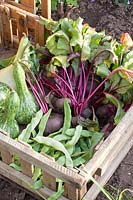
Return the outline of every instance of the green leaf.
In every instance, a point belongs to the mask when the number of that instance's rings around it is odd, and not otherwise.
[[[61,156],[56,160],[59,165],[64,166],[65,164],[65,156]]]
[[[61,54],[60,56],[56,56],[52,57],[51,62],[50,60],[50,65],[51,63],[55,66],[60,66],[58,67],[67,66],[67,56],[62,56]]]
[[[47,30],[54,32],[58,30],[59,23],[51,19],[43,18],[45,17],[40,16],[39,22],[41,23],[39,24],[43,24]]]
[[[92,51],[95,55],[94,50],[98,45],[97,42],[97,40],[92,38],[97,35],[99,37],[98,35],[100,34],[96,32],[95,29],[92,28],[86,25],[84,25],[83,30],[83,43],[81,53],[81,58],[83,61],[88,59],[91,60],[92,58],[91,53]]]
[[[119,73],[120,76],[125,79],[131,84],[133,83],[133,70],[129,70],[124,68],[125,67],[121,67],[121,71]]]
[[[73,22],[73,26],[69,28],[69,30],[71,37],[70,42],[71,46],[75,47],[76,46],[78,45],[81,49],[82,45],[83,39],[82,33],[82,29],[83,25],[82,26],[83,20],[83,19],[79,17],[76,21]]]
[[[41,175],[41,169],[35,166],[34,173],[32,178],[35,183]]]
[[[97,67],[97,69],[96,74],[103,78],[108,76],[110,73],[110,71],[104,63],[103,64],[99,64]]]
[[[70,138],[70,137],[64,134],[61,134],[57,135],[54,137],[53,138],[58,141],[63,141],[71,139]]]
[[[43,184],[42,180],[40,179],[34,183],[31,187],[33,190],[37,190],[42,188]]]
[[[92,136],[90,142],[91,140],[91,149],[93,149],[100,141],[103,137],[103,133],[99,132],[94,132]]]
[[[13,63],[13,61],[15,57],[16,56],[12,56],[12,57],[1,59],[0,60],[0,69],[4,68],[8,66]]]
[[[22,167],[21,166],[14,163],[11,163],[9,166],[13,168],[17,171],[21,172],[22,171]]]
[[[51,0],[51,9],[52,11],[56,11],[57,9],[58,0]]]
[[[46,42],[46,47],[49,49],[50,53],[51,53],[56,56],[61,55],[65,55],[69,53],[70,51],[69,43],[69,39],[67,35],[64,32],[60,30],[61,31],[58,31],[50,36],[48,38]]]
[[[41,144],[43,144],[53,148],[60,151],[65,154],[66,160],[66,167],[70,167],[71,169],[73,166],[73,162],[67,150],[61,142],[55,140],[55,139],[47,137],[39,136],[38,136],[34,138],[35,141]]]
[[[71,35],[69,30],[73,27],[73,20],[72,19],[64,18],[59,21],[60,22],[61,30],[70,38]]]
[[[131,51],[125,55],[123,61],[122,66],[126,68],[127,69],[132,69],[133,71],[133,50]]]
[[[107,93],[105,94],[107,99],[114,104],[117,108],[116,114],[114,118],[114,121],[116,125],[120,122],[123,117],[125,113],[122,108],[121,103],[117,98],[110,94]]]
[[[128,93],[126,92],[131,88],[133,88],[133,85],[131,84],[129,84],[129,82],[127,80],[123,79],[122,78],[118,86],[117,93],[122,94]]]
[[[83,126],[80,125],[76,126],[76,127],[74,135],[71,140],[66,143],[66,147],[70,146],[74,146],[78,141],[80,137],[82,131],[82,127]]]
[[[18,138],[18,141],[22,141],[27,142],[30,137],[32,132],[36,127],[39,123],[41,119],[43,114],[42,110],[40,110],[36,113],[35,117],[33,117],[30,123],[31,124],[28,124],[26,128],[22,131]]]
[[[37,135],[38,136],[43,136],[46,126],[46,124],[50,116],[52,109],[49,109],[47,113],[43,115],[39,124],[39,131]]]
[[[64,102],[64,121],[62,131],[63,135],[65,132],[65,131],[71,127],[71,121],[72,117],[71,113],[71,109],[67,99],[65,99]]]
[[[74,74],[77,75],[80,73],[79,66],[79,58],[74,58],[72,61],[72,67],[74,71]]]
[[[92,150],[89,150],[82,155],[73,160],[73,163],[74,167],[77,167],[81,165],[86,163],[87,161],[91,159],[92,155]]]
[[[63,181],[58,179],[58,187],[57,192],[47,199],[50,200],[55,200],[59,199],[64,192],[64,190]]]
[[[70,128],[66,130],[65,133],[67,136],[72,137],[73,137],[73,136],[75,132],[75,128]]]

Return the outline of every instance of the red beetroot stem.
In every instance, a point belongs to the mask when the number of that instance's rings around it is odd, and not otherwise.
[[[124,71],[122,70],[126,71],[127,71],[127,70],[121,67],[120,67],[116,69],[111,72],[108,77],[105,78],[94,91],[90,94],[88,96],[84,102],[81,107],[81,111],[80,109],[81,112],[85,106],[90,99],[99,89],[111,76],[120,71]]]
[[[29,84],[36,99],[44,114],[48,111],[48,107],[46,103],[43,102],[39,94],[35,88],[32,84],[28,75],[26,75],[27,79],[27,81]]]

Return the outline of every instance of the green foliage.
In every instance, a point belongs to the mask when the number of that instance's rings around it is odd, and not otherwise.
[[[66,0],[66,4],[68,5],[77,6],[78,4],[77,0]]]
[[[114,0],[115,4],[118,5],[121,3],[125,4],[127,7],[130,3],[130,1],[128,0]]]
[[[57,10],[57,8],[58,0],[51,0],[51,10],[53,11]]]

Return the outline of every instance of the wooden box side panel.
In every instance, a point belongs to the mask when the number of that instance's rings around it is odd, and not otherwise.
[[[85,166],[84,166],[80,168],[87,173],[86,178],[87,183],[90,178],[90,176],[94,175],[97,171],[99,176],[99,171],[101,176],[104,173],[116,157],[122,150],[126,144],[128,140],[133,140],[133,105],[125,115],[121,121],[112,132],[99,148],[92,158]]]
[[[36,43],[40,43],[38,44],[43,45],[45,44],[44,35],[45,31],[43,25],[42,26],[39,22],[39,17],[33,14],[28,12],[9,4],[4,4],[0,5],[0,17],[2,25],[2,30],[4,34],[0,33],[2,38],[3,43],[4,41],[4,46],[7,46],[7,44],[11,44],[16,47],[19,43],[20,40],[24,33],[28,36],[32,43],[33,41],[34,45]],[[39,31],[36,30],[40,29],[39,30]]]
[[[29,171],[27,175],[32,176],[32,165],[41,168],[43,172],[44,185],[52,190],[56,190],[56,178],[62,179],[65,183],[65,190],[64,194],[65,194],[67,198],[74,200],[80,200],[84,196],[87,191],[87,184],[91,176],[94,176],[97,171],[101,171],[100,177],[105,179],[105,175],[107,170],[112,164],[116,159],[118,165],[122,158],[121,153],[124,149],[129,150],[133,142],[133,106],[127,113],[123,119],[110,135],[99,148],[99,149],[94,155],[92,159],[87,163],[85,167],[81,167],[80,169],[68,169],[64,167],[57,164],[53,159],[48,157],[49,156],[42,155],[34,151],[28,146],[14,140],[10,138],[6,135],[0,132],[0,146],[5,155],[3,153],[3,158],[6,154],[9,159],[3,161],[8,164],[10,163],[11,157],[13,154],[17,154],[21,159],[23,163],[23,174],[27,174],[26,173],[27,169]],[[126,153],[128,151],[124,151]],[[106,170],[105,168],[106,165]]]
[[[15,0],[6,0],[7,3],[8,1],[8,3],[17,7],[26,11],[30,12],[34,14],[36,14],[36,0],[21,0],[21,3],[16,3]],[[41,15],[44,17],[49,19],[50,17],[51,19],[51,0],[42,0],[41,3]]]

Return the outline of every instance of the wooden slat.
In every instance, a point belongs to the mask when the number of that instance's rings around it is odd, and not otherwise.
[[[42,172],[43,176],[43,182],[46,187],[54,191],[56,191],[56,178],[50,175],[48,172],[44,171]]]
[[[44,38],[45,31],[44,26],[39,23],[39,20],[36,20],[35,23],[35,41],[34,41],[36,45],[38,43],[42,45],[43,47],[45,44],[45,36]]]
[[[80,200],[82,199],[87,192],[87,184],[84,184],[80,190],[79,188],[78,194],[79,192],[78,196]]]
[[[6,7],[10,9],[10,17],[16,19],[16,13],[22,13],[27,16],[27,24],[29,28],[34,28],[33,25],[33,24],[36,22],[34,21],[39,19],[39,16],[36,15],[21,9],[9,4],[5,3],[2,5],[0,5],[0,7]]]
[[[33,176],[33,165],[22,159],[20,159],[22,170],[23,173],[28,176],[31,177]]]
[[[48,158],[40,154],[18,142],[4,135],[0,132],[0,145],[6,148],[13,153],[18,155],[21,159],[28,160],[28,162],[39,167],[44,171],[48,171],[50,175],[61,179],[66,182],[70,183],[74,186],[78,188],[81,188],[84,183],[84,176],[79,174],[72,170],[59,165]]]
[[[3,7],[1,4],[2,9],[0,10],[2,14],[2,19],[3,29],[4,35],[3,39],[4,43],[4,46],[8,47],[9,45],[9,41],[11,41],[12,40],[11,35],[11,28],[10,13],[10,9],[6,7]]]
[[[46,18],[50,19],[51,17],[51,1],[49,0],[42,0],[41,5],[41,15]]]
[[[25,14],[19,12],[15,13],[17,14],[16,17],[17,23],[18,35],[19,41],[21,39],[24,33],[28,36],[28,31],[27,22],[27,18]]]
[[[127,141],[133,137],[133,105],[128,112],[126,114],[121,121],[112,132],[110,135],[100,147],[98,151],[94,154],[93,158],[85,165],[84,170],[89,174],[87,175],[86,176],[86,181],[88,181],[91,174],[92,176],[96,171],[102,164],[105,160],[106,158],[111,159],[108,156],[113,149],[115,148],[116,153],[114,154],[118,154],[121,148],[125,145]],[[118,151],[117,149],[117,145],[119,146]]]
[[[32,37],[35,44],[38,43],[41,45],[43,45],[45,44],[44,33],[44,26],[39,23],[39,16],[37,16],[33,14],[18,8],[12,5],[8,4],[4,3],[6,4],[0,5],[0,10],[6,9],[6,8],[10,10],[10,19],[18,21],[17,22],[17,24],[15,28],[18,29],[18,37],[20,38],[16,38],[13,34],[10,40],[8,38],[8,41],[13,41],[13,45],[17,46],[16,45],[20,40],[24,31],[28,36],[28,34],[30,35],[31,33],[31,37]],[[11,32],[12,32],[12,26],[11,28]],[[8,34],[10,31],[10,30],[7,32]],[[5,37],[3,38],[7,38],[9,37]],[[34,23],[34,27],[33,25]],[[9,29],[9,26],[8,27]]]
[[[26,5],[24,6],[30,7],[34,9],[35,7],[35,0],[21,0],[21,4]]]
[[[13,181],[22,187],[23,187],[34,193],[39,195],[40,197],[40,195],[45,198],[47,198],[55,193],[51,190],[44,186],[44,187],[37,191],[31,188],[31,186],[33,183],[33,182],[32,178],[29,177],[20,172],[17,171],[6,164],[4,162],[0,161],[0,174],[1,174],[7,178]],[[69,200],[63,196],[58,199],[60,200]]]
[[[133,137],[131,140],[130,138],[123,148],[117,155],[116,157],[109,166],[103,175],[97,179],[97,182],[101,185],[99,186],[104,186],[108,181],[118,167],[119,165],[122,161],[133,145]],[[100,191],[100,189],[94,184],[93,184],[86,194],[85,197],[85,199],[91,200],[95,200]]]
[[[4,163],[9,164],[12,162],[12,154],[7,150],[3,148],[0,149],[2,160]]]
[[[66,183],[64,185],[64,196],[69,199],[72,200],[79,200],[79,193],[78,189],[73,186],[73,185]]]
[[[34,8],[32,7],[28,7],[24,5],[20,4],[10,0],[7,1],[7,2],[12,5],[23,10],[27,11],[31,13],[35,13]]]
[[[4,33],[2,19],[3,19],[2,12],[0,12],[0,47],[2,48],[4,45]]]

